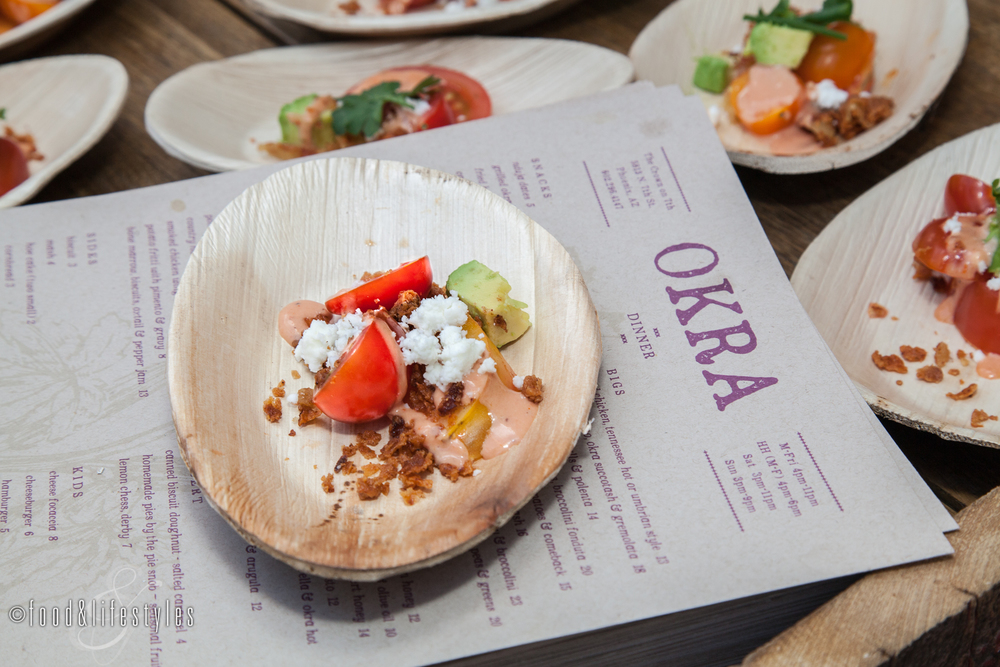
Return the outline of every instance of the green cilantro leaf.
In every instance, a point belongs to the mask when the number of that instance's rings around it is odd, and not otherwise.
[[[1,107],[0,108],[0,120],[4,120],[5,118],[6,109]]]
[[[405,92],[399,90],[400,83],[396,81],[385,81],[360,93],[343,97],[338,99],[338,108],[332,113],[332,125],[334,133],[338,135],[362,135],[369,139],[377,133],[383,122],[385,104],[395,104],[406,108],[413,109],[412,101],[418,99],[440,83],[438,78],[430,76],[420,82],[413,90]]]
[[[1000,209],[997,210],[990,224],[987,235],[984,240],[984,244],[992,240],[998,241],[998,247],[994,252],[988,271],[992,273],[996,276],[1000,276]],[[1000,202],[1000,179],[995,179],[992,184],[992,191],[995,202]]]
[[[789,0],[780,0],[771,13],[765,14],[761,8],[756,15],[744,15],[744,20],[756,23],[770,23],[777,25],[809,31],[846,41],[845,34],[827,28],[826,24],[840,20],[849,20],[853,9],[852,0],[824,0],[823,6],[820,10],[801,16],[796,15],[789,7]]]

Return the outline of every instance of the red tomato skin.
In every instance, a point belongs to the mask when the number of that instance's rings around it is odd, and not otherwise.
[[[870,33],[859,26],[850,22],[839,21],[831,23],[828,27],[847,36],[846,41],[822,35],[814,36],[806,55],[796,70],[802,81],[818,83],[824,79],[831,79],[840,89],[852,92],[860,92],[870,71],[874,57],[875,45],[874,33]]]
[[[994,211],[996,207],[991,185],[971,176],[955,174],[948,179],[944,197],[946,215],[950,217],[956,213],[969,213],[980,214]]]
[[[407,263],[372,280],[352,288],[339,292],[326,301],[325,306],[331,313],[343,315],[359,309],[364,312],[382,307],[390,309],[402,291],[409,290],[415,291],[422,297],[426,296],[431,286],[432,274],[429,256]]]
[[[478,81],[458,71],[427,65],[413,65],[396,67],[381,71],[351,87],[345,94],[357,94],[382,82],[404,79],[402,88],[409,90],[427,76],[434,76],[441,80],[439,90],[443,95],[454,116],[453,122],[460,122],[487,117],[492,114],[492,103],[486,90]]]
[[[963,280],[974,280],[979,274],[978,258],[974,261],[971,253],[962,249],[948,250],[947,233],[944,229],[944,223],[948,217],[934,219],[923,228],[914,240],[912,247],[915,259],[930,269],[951,277]]]
[[[356,339],[349,349],[344,353],[338,366],[314,396],[314,403],[325,414],[335,420],[348,423],[360,423],[383,417],[405,395],[406,383],[406,368],[402,359],[402,354],[389,327],[379,319],[375,319]]]
[[[455,114],[451,106],[446,103],[444,94],[439,93],[431,97],[429,101],[431,108],[420,118],[420,126],[423,130],[446,126],[456,122]]]
[[[4,137],[0,137],[0,197],[16,187],[30,176],[27,161],[17,144],[13,141]]]
[[[965,339],[984,353],[1000,354],[1000,314],[998,302],[1000,291],[990,289],[986,284],[988,278],[993,278],[992,274],[986,274],[965,287],[956,304],[954,315],[954,324]]]

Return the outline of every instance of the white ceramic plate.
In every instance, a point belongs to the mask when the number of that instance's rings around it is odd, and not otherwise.
[[[62,0],[58,4],[35,18],[0,35],[0,59],[5,60],[12,58],[39,44],[50,37],[95,0]]]
[[[31,198],[54,177],[93,146],[106,133],[120,113],[128,87],[128,77],[124,66],[114,58],[98,55],[72,55],[30,60],[0,66],[0,107],[6,107],[6,123],[19,133],[31,133],[44,160],[29,162],[31,176],[24,182],[0,198],[0,208],[15,206]]]
[[[719,122],[720,136],[732,162],[773,173],[804,173],[831,170],[862,161],[884,150],[915,126],[944,88],[964,54],[968,36],[968,12],[965,0],[922,0],[917,6],[910,0],[856,0],[853,15],[866,29],[877,32],[874,93],[891,97],[895,102],[895,112],[889,119],[849,141],[802,156],[773,156],[760,146],[761,142],[724,118]],[[671,4],[642,31],[629,51],[639,79],[662,85],[677,84],[688,94],[699,94],[708,106],[725,107],[721,96],[699,91],[691,84],[697,57],[726,51],[741,43],[748,26],[741,16],[772,8],[776,0],[679,0]],[[805,11],[820,7],[819,0],[806,0],[796,5]]]
[[[144,113],[148,133],[170,154],[193,165],[214,171],[248,168],[276,161],[258,149],[258,143],[281,140],[277,118],[281,105],[308,93],[339,95],[359,81],[383,69],[410,64],[428,64],[459,70],[480,81],[491,96],[494,114],[508,113],[616,88],[633,79],[632,63],[623,55],[599,47],[571,41],[540,39],[471,37],[397,43],[335,44],[269,49],[219,61],[195,65],[164,81],[150,96]]]
[[[341,7],[346,0],[246,0],[247,4],[264,14],[302,24],[322,31],[365,36],[407,36],[487,28],[492,32],[511,30],[545,18],[572,4],[578,0],[480,0],[481,5],[456,11],[446,11],[441,8],[445,0],[437,0],[431,5],[400,15],[380,15],[371,13],[378,4],[377,0],[359,0],[359,4],[366,8],[367,14],[348,15]]]
[[[968,174],[989,182],[1000,175],[1000,125],[994,125],[939,147],[874,187],[841,212],[804,252],[791,279],[795,291],[840,363],[859,387],[867,402],[880,414],[912,426],[937,433],[946,438],[1000,447],[1000,421],[988,421],[983,428],[971,427],[971,414],[975,408],[1000,417],[1000,380],[984,380],[976,375],[973,363],[965,367],[955,360],[957,350],[972,351],[954,326],[935,321],[934,310],[941,300],[928,283],[913,280],[911,241],[929,221],[943,214],[943,195],[947,179],[954,173]],[[872,352],[900,355],[899,345],[918,346],[928,351],[928,361],[908,364],[909,372],[904,375],[877,370],[871,358]],[[933,347],[942,341],[948,344],[953,360],[945,369],[944,381],[937,385],[918,381],[915,376],[917,368],[933,363]],[[956,393],[975,382],[979,389],[973,398],[957,402],[946,397],[945,393]],[[888,317],[874,320],[868,316],[868,304],[874,302],[888,308]],[[959,369],[959,376],[948,375],[949,369]]]
[[[174,304],[168,349],[168,377],[174,420],[184,459],[212,504],[247,540],[297,568],[323,576],[369,581],[438,563],[475,545],[500,526],[559,470],[586,424],[596,385],[602,347],[597,317],[581,275],[562,245],[519,210],[483,188],[458,177],[400,163],[344,158],[302,162],[275,174],[236,198],[213,222],[188,263]],[[322,300],[351,283],[365,270],[387,269],[429,254],[439,284],[456,267],[474,258],[501,272],[513,286],[511,295],[528,303],[533,327],[503,352],[517,373],[541,377],[547,392],[524,440],[497,458],[475,463],[483,473],[451,483],[435,472],[433,492],[413,506],[404,505],[395,480],[388,496],[362,503],[353,489],[344,492],[344,475],[334,476],[335,493],[325,494],[321,483],[358,431],[375,425],[387,431],[387,420],[354,427],[324,419],[300,428],[295,424],[296,410],[286,402],[281,423],[268,424],[261,408],[270,388],[285,380],[290,397],[314,380],[277,333],[277,314],[285,304],[300,298]]]

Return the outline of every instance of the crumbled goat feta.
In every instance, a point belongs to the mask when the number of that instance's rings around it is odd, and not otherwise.
[[[973,359],[978,363],[986,358],[986,355],[981,350],[975,349],[977,350],[973,350],[972,355]]]
[[[512,383],[516,389],[520,390],[523,388],[524,378],[525,377],[517,375],[512,378]]]
[[[986,284],[989,289],[996,291],[1000,291],[1000,277],[995,277],[989,280],[988,280]]]
[[[718,125],[721,119],[722,115],[721,109],[717,105],[713,105],[707,108],[707,112],[711,123],[716,126]]]
[[[426,366],[424,377],[428,383],[445,390],[450,383],[460,382],[485,352],[486,346],[482,340],[468,339],[460,325],[466,322],[468,314],[467,307],[456,297],[437,296],[422,300],[419,307],[409,316],[402,319],[403,324],[412,328],[400,343],[403,359],[406,364],[418,363]]]
[[[951,234],[961,233],[962,225],[957,216],[955,215],[946,220],[943,224],[943,228],[946,233]]]
[[[978,264],[978,273],[985,273],[988,267],[988,265],[985,261],[981,260],[980,260]]]
[[[492,357],[488,357],[483,360],[479,367],[477,372],[481,374],[492,373],[496,373],[496,363]]]
[[[431,106],[429,102],[423,99],[411,99],[409,103],[413,106],[412,113],[417,115],[421,115],[425,113],[431,109]]]
[[[843,102],[847,100],[849,96],[849,92],[839,89],[831,79],[824,79],[810,88],[809,93],[809,99],[813,101],[819,107],[825,109],[839,108]]]
[[[354,337],[361,333],[371,322],[363,320],[361,310],[354,312],[329,323],[314,319],[309,328],[305,330],[294,352],[294,358],[307,364],[311,372],[315,373],[325,364],[331,366],[349,346]]]

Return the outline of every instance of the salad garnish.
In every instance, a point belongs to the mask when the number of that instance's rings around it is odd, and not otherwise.
[[[828,28],[827,24],[837,21],[846,21],[850,20],[853,8],[852,0],[825,0],[820,10],[800,16],[790,8],[790,0],[779,0],[778,4],[767,15],[760,8],[757,15],[744,15],[744,20],[756,23],[766,23],[808,31],[846,41],[847,36],[843,33]]]
[[[989,230],[983,242],[988,243],[991,241],[997,241],[998,247],[994,249],[990,265],[989,264],[988,271],[996,276],[1000,276],[1000,209],[994,215],[990,223]],[[992,193],[995,201],[1000,201],[1000,179],[995,179],[992,183]]]
[[[410,91],[402,92],[398,90],[401,84],[397,81],[385,81],[358,94],[347,95],[337,99],[338,106],[332,115],[333,131],[339,135],[363,135],[368,139],[376,134],[383,124],[385,104],[394,104],[410,109],[415,108],[411,101],[417,101],[440,85],[441,80],[434,76],[428,76]]]

